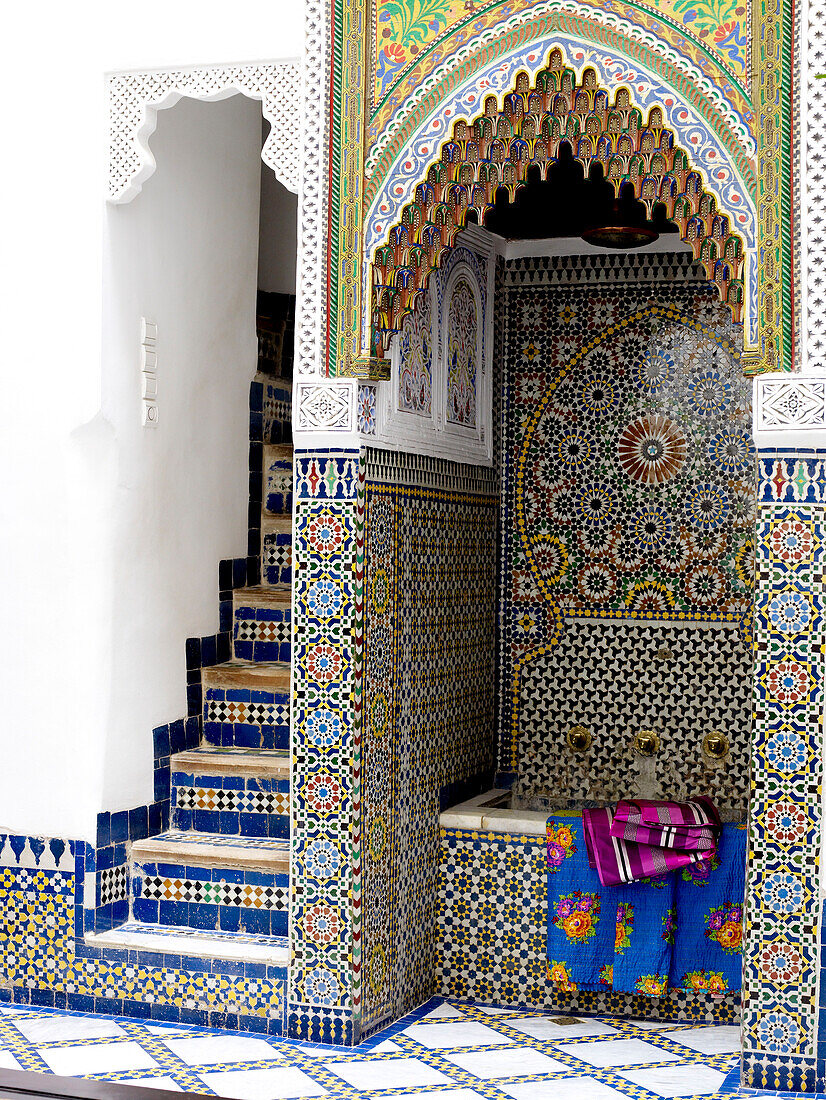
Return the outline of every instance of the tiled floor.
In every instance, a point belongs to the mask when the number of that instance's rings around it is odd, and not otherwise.
[[[606,1019],[565,1020],[544,1014],[451,1005],[436,1001],[354,1050],[315,1046],[242,1034],[92,1015],[85,1016],[6,1005],[0,1006],[0,1066],[154,1086],[174,1091],[194,1091],[245,1100],[276,1100],[323,1097],[339,1100],[581,1100],[653,1100],[676,1097],[729,1097],[736,1094],[738,1031],[735,1027],[658,1024]]]

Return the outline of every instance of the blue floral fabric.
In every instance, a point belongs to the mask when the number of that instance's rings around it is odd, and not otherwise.
[[[548,910],[547,941],[549,978],[561,989],[610,987],[618,991],[658,996],[674,985],[718,995],[741,986],[742,903],[744,894],[745,830],[737,826],[724,826],[715,859],[659,878],[616,887],[602,887],[595,869],[590,869],[580,817],[548,819]]]

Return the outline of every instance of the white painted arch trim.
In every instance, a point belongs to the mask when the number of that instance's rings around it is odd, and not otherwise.
[[[270,124],[271,129],[262,151],[262,159],[286,188],[297,194],[301,191],[303,71],[299,60],[118,73],[108,77],[109,123],[109,163],[107,197],[113,203],[129,203],[140,191],[143,184],[155,171],[156,163],[149,147],[149,139],[156,129],[158,111],[172,107],[183,97],[215,102],[239,93],[262,102],[262,115]]]

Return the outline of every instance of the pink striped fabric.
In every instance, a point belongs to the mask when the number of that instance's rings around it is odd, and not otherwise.
[[[617,822],[616,829],[620,835],[615,835],[615,814],[609,807],[581,811],[590,867],[596,869],[603,886],[615,886],[646,878],[658,877],[680,868],[713,858],[716,848],[714,834],[709,845],[705,837],[695,839],[694,851],[685,846],[680,847],[640,842],[625,838],[626,833],[637,828],[624,821]],[[639,826],[642,831],[662,829],[663,825],[652,823]],[[688,821],[690,827],[698,827],[700,822]],[[702,829],[714,828],[706,821]],[[671,807],[688,804],[670,803]],[[717,822],[719,817],[712,806]]]
[[[722,826],[715,806],[707,796],[701,796],[689,802],[676,802],[641,800],[626,800],[619,802],[615,809],[611,826],[611,835],[629,841],[661,847],[697,851],[713,852]]]

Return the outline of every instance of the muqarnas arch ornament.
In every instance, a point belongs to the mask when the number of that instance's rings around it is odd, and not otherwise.
[[[473,209],[480,224],[500,188],[506,188],[512,201],[517,190],[526,183],[528,169],[537,165],[545,178],[565,142],[588,175],[593,165],[600,164],[617,197],[628,184],[652,218],[654,204],[661,204],[719,292],[737,324],[743,321],[745,252],[742,238],[732,231],[729,216],[718,210],[715,196],[705,189],[702,174],[691,167],[688,153],[675,143],[673,132],[664,126],[662,108],[652,107],[645,122],[627,87],[617,87],[612,104],[608,92],[599,86],[594,68],[585,68],[580,81],[557,46],[550,51],[547,67],[539,72],[532,87],[528,73],[518,73],[513,91],[505,96],[501,111],[494,95],[485,100],[485,112],[470,123],[460,119],[454,124],[452,140],[443,143],[439,160],[431,164],[398,222],[390,229],[386,242],[375,250],[372,266],[372,355],[383,360],[404,317],[411,312],[416,296],[425,289],[430,272],[442,264]]]

